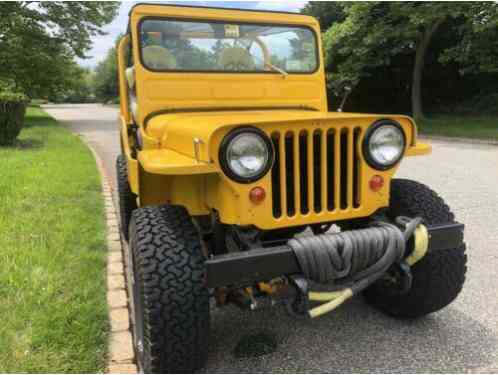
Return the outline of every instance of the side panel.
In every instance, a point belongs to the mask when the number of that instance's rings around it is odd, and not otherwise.
[[[171,176],[147,173],[139,163],[138,165],[138,188],[139,204],[141,207],[145,206],[169,204],[180,205],[186,207],[191,215],[205,215],[209,213],[209,209],[205,204],[205,175],[181,176]]]

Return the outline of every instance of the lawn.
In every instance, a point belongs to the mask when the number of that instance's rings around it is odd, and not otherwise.
[[[28,109],[25,126],[15,147],[0,148],[0,373],[25,372],[71,373],[99,372],[104,370],[108,324],[105,290],[105,230],[99,177],[92,154],[81,141],[40,109],[32,107]]]
[[[450,116],[441,116],[428,117],[428,119],[417,122],[419,130],[422,135],[435,135],[453,137],[478,138],[498,140],[498,117],[494,117]]]

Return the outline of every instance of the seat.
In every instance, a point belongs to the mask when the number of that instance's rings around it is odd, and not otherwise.
[[[169,50],[161,46],[155,45],[151,45],[143,48],[142,53],[143,60],[145,65],[150,68],[160,70],[166,70],[175,69],[177,66],[176,58],[174,56]]]
[[[234,46],[226,48],[221,53],[218,64],[223,70],[236,71],[254,71],[256,67],[254,60],[250,53],[245,49],[241,47]]]
[[[133,90],[135,86],[135,70],[134,66],[130,66],[132,67],[128,67],[125,71],[125,76],[130,90]]]

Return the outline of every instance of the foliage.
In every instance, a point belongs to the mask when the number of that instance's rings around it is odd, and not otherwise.
[[[12,80],[0,79],[0,93],[4,95],[11,94],[13,93],[14,89],[14,83]]]
[[[352,3],[314,3],[304,8],[304,12],[320,17],[323,24],[327,20],[328,24],[322,25],[325,31],[323,38],[326,57],[329,87],[336,96],[341,96],[346,86],[357,88],[366,80],[374,80],[384,67],[389,67],[391,71],[404,70],[405,85],[412,88],[412,107],[420,101],[420,92],[413,92],[414,88],[421,82],[424,63],[435,54],[436,63],[457,64],[460,74],[464,73],[494,72],[497,68],[498,4],[493,2],[356,2]],[[446,38],[444,48],[435,49],[431,47],[444,45],[436,41]],[[331,18],[323,17],[331,13]],[[337,8],[342,8],[343,15]],[[445,32],[438,33],[438,29]]]
[[[449,113],[463,115],[468,115],[472,114],[477,113],[484,115],[498,115],[498,93],[484,93],[469,98],[463,101],[458,103],[456,106],[448,108],[446,112]],[[498,130],[498,122],[496,126]]]
[[[0,148],[0,245],[0,263],[2,267],[0,274],[0,314],[2,321],[0,328],[0,373],[98,373],[104,371],[108,326],[105,278],[105,228],[99,175],[92,155],[79,138],[57,123],[39,108],[28,108],[26,122],[16,147]]]
[[[49,101],[57,103],[59,102],[72,103],[84,103],[93,101],[95,97],[93,85],[93,74],[91,70],[81,67],[76,64],[72,64],[68,70],[67,80],[64,86],[58,91],[49,96]]]
[[[462,66],[462,74],[486,72],[491,73],[498,73],[498,5],[495,3],[488,4],[481,2],[473,2],[469,7],[469,12],[467,16],[470,22],[461,23],[454,30],[460,40],[460,42],[444,51],[440,58],[440,62],[447,63],[454,61],[458,63]]]
[[[27,99],[23,94],[6,91],[2,91],[2,87],[0,84],[0,146],[5,146],[12,145],[19,134],[23,125]],[[3,88],[4,90],[8,87],[4,84]]]
[[[0,10],[0,80],[7,80],[13,82],[16,90],[24,92],[31,97],[39,97],[51,95],[68,87],[71,79],[68,75],[74,71],[74,56],[85,57],[85,52],[91,46],[91,36],[102,34],[100,28],[112,20],[116,14],[119,4],[114,2],[65,2],[61,1],[47,2],[20,1],[3,3]]]
[[[56,41],[64,45],[78,57],[84,57],[85,51],[91,47],[91,37],[95,35],[102,35],[101,27],[112,21],[116,14],[120,3],[112,2],[68,2],[60,1],[46,2],[18,1],[1,5],[0,12],[0,42],[4,42],[14,36],[26,37],[30,34],[47,40]]]
[[[177,66],[180,66],[184,69],[196,70],[199,69],[205,69],[206,67],[215,65],[219,58],[219,54],[221,50],[226,44],[222,42],[215,44],[212,53],[204,50],[193,44],[191,40],[177,38],[173,38],[169,40],[166,40],[161,44],[165,47],[173,54],[176,60]]]
[[[309,1],[304,7],[301,11],[301,13],[311,15],[318,19],[322,32],[326,31],[333,23],[340,22],[344,20],[345,16],[343,4],[341,2]]]
[[[25,103],[27,102],[27,98],[24,94],[20,93],[10,92],[6,91],[2,91],[0,87],[0,104],[13,103],[11,102],[18,103]]]
[[[116,47],[112,47],[107,53],[105,59],[98,64],[95,69],[95,73],[93,77],[93,82],[96,98],[100,101],[104,103],[119,96],[118,77],[117,56]]]
[[[72,86],[70,91],[66,93],[66,97],[64,101],[72,103],[90,102],[94,101],[95,97],[93,86],[94,73],[90,70],[78,66],[78,70],[75,74],[74,84]]]

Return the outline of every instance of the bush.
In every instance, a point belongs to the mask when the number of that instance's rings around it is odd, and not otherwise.
[[[22,128],[24,120],[24,116],[26,111],[27,98],[23,94],[0,92],[0,146],[12,145],[19,134]]]
[[[49,103],[48,102],[48,100],[46,99],[32,99],[30,102],[30,106],[38,106]]]
[[[119,105],[120,103],[120,98],[118,97],[114,97],[116,98],[113,98],[104,102],[103,104],[110,105]]]
[[[498,93],[488,93],[477,96],[474,100],[473,105],[473,112],[488,115],[498,115]]]

